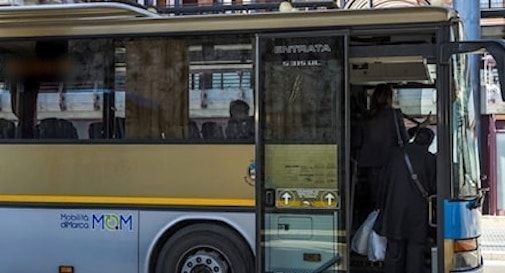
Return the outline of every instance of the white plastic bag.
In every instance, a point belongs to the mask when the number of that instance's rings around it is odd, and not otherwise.
[[[385,260],[386,252],[387,240],[385,237],[378,235],[373,229],[368,239],[368,260],[374,262],[380,261],[384,261]]]
[[[351,245],[352,250],[357,253],[363,255],[368,255],[369,243],[369,238],[373,230],[373,227],[378,215],[378,210],[371,212],[367,218],[357,231],[352,240]]]

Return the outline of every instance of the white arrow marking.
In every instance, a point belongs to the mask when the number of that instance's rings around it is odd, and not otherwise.
[[[323,197],[327,200],[328,204],[328,206],[331,206],[333,204],[333,200],[335,200],[335,196],[333,194],[329,193]]]
[[[284,204],[287,205],[289,204],[289,200],[293,197],[287,192],[286,192],[280,197],[284,199]]]

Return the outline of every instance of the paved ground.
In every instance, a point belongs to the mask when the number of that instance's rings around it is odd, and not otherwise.
[[[505,261],[489,261],[489,260],[485,262],[484,273],[501,273],[505,272]]]
[[[482,229],[483,234],[481,240],[482,253],[483,253],[485,259],[492,260],[505,261],[505,217],[499,217],[483,216]]]
[[[483,234],[481,240],[482,253],[484,257],[485,261],[485,273],[505,273],[505,217],[496,217],[484,216],[482,224]]]

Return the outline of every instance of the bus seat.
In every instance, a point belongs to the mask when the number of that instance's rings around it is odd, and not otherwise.
[[[37,127],[38,134],[38,138],[43,139],[78,139],[77,131],[73,124],[69,121],[64,119],[52,118],[47,118],[41,120]]]
[[[104,138],[103,122],[94,122],[89,125],[88,130],[89,138],[92,139],[104,139],[105,137]]]
[[[91,139],[105,139],[105,132],[103,126],[103,122],[95,122],[90,124],[88,130],[90,140]],[[124,132],[125,120],[126,119],[117,117],[118,118],[115,118],[116,123],[115,124],[114,138],[116,139],[120,139],[124,137]]]
[[[254,121],[252,117],[247,117],[249,118],[237,120],[239,119],[230,119],[227,126],[226,131],[226,135],[227,139],[253,139],[254,137]]]
[[[204,139],[224,139],[224,135],[222,127],[215,122],[206,122],[202,124],[202,130],[201,132]]]
[[[1,118],[0,121],[0,139],[13,139],[15,136],[15,126],[14,122],[10,121],[6,119]]]
[[[196,123],[197,122],[191,121],[188,126],[188,129],[189,139],[201,139],[201,135],[198,127]]]

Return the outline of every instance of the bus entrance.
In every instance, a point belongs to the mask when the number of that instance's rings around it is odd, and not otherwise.
[[[479,216],[479,208],[483,198],[478,161],[479,155],[477,122],[479,113],[475,109],[472,92],[480,90],[470,82],[468,54],[475,53],[480,56],[485,50],[495,57],[500,86],[502,84],[504,45],[499,42],[473,42],[433,43],[433,33],[426,33],[428,38],[422,39],[407,31],[375,39],[369,33],[365,36],[329,32],[262,34],[257,37],[256,83],[257,125],[256,135],[257,269],[262,273],[381,272],[384,268],[381,262],[376,266],[361,253],[350,253],[350,239],[364,220],[360,212],[375,209],[373,201],[355,194],[361,171],[354,167],[364,163],[354,161],[354,147],[350,129],[359,122],[354,114],[359,110],[370,111],[372,87],[385,83],[394,86],[396,105],[390,105],[391,109],[403,109],[399,121],[394,115],[398,128],[391,126],[397,139],[402,138],[399,132],[422,125],[429,128],[436,134],[430,176],[422,181],[431,186],[432,198],[421,199],[422,210],[415,211],[426,216],[425,240],[420,258],[420,268],[438,272],[473,270],[482,267],[477,238],[481,235],[477,224],[465,226]],[[418,111],[411,111],[408,97],[419,96]],[[459,244],[471,240],[475,248],[460,250]],[[415,137],[405,134],[405,143],[414,143]],[[372,152],[360,158],[378,156]],[[405,164],[401,155],[399,166]],[[362,259],[364,266],[356,266]]]
[[[257,165],[259,186],[257,191],[259,241],[257,266],[264,272],[336,272],[337,268],[343,269],[347,247],[345,208],[346,153],[345,110],[345,36],[332,33],[300,34],[261,36],[258,40],[258,86],[257,99],[260,119],[257,134]]]

